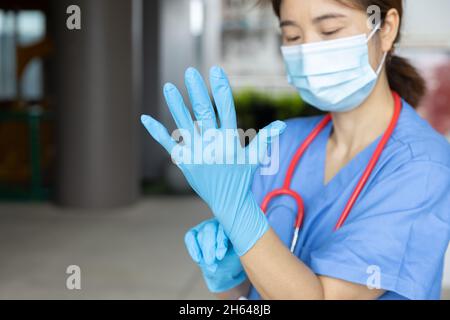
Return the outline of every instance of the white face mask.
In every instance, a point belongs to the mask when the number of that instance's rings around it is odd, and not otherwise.
[[[359,106],[368,97],[375,87],[378,76],[382,69],[387,55],[386,51],[379,66],[375,72],[372,68],[369,59],[368,43],[379,29],[380,23],[369,36],[361,35],[333,40],[295,46],[281,47],[288,74],[288,81],[295,87],[306,102],[323,111],[330,112],[342,112],[349,111]]]

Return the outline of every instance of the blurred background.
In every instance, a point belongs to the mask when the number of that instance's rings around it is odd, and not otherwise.
[[[258,6],[255,0],[0,0],[0,299],[43,299],[54,298],[184,299],[211,298],[196,267],[184,250],[183,235],[191,227],[210,216],[208,209],[190,191],[183,178],[160,147],[149,138],[139,122],[140,113],[152,114],[174,129],[174,125],[164,103],[161,88],[167,80],[182,88],[184,69],[195,65],[205,76],[212,65],[219,64],[229,73],[241,128],[260,128],[273,120],[315,114],[287,84],[281,57],[278,23],[269,6]],[[449,0],[406,0],[405,28],[399,53],[411,59],[427,79],[429,91],[418,111],[440,132],[450,138],[450,20],[445,16],[450,10]],[[81,270],[81,290],[68,290],[66,268],[77,264]],[[69,30],[66,25],[69,5],[78,5],[81,10],[81,30]],[[446,264],[443,298],[450,299],[450,264]]]

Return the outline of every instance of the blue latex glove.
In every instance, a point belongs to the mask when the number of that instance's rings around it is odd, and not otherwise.
[[[232,93],[227,77],[221,68],[213,67],[210,72],[210,84],[221,126],[218,128],[217,121],[212,103],[209,96],[207,88],[201,76],[195,69],[191,68],[186,71],[185,79],[186,85],[196,118],[199,123],[197,130],[181,95],[173,84],[165,84],[164,93],[167,103],[178,128],[182,130],[183,143],[179,144],[171,137],[165,127],[150,116],[142,116],[142,122],[151,135],[171,154],[173,159],[181,170],[191,186],[202,199],[206,202],[221,225],[232,243],[236,252],[240,256],[244,255],[268,230],[269,226],[266,218],[254,199],[250,189],[253,180],[253,176],[258,166],[258,162],[252,163],[247,161],[243,164],[237,161],[238,156],[244,154],[252,157],[256,156],[259,161],[263,160],[268,146],[273,138],[279,136],[286,126],[283,122],[277,121],[262,130],[246,149],[241,146],[238,135],[233,139],[229,139],[229,130],[236,133],[237,127],[235,110]],[[191,164],[182,161],[183,155],[187,154],[192,161],[199,158],[198,149],[199,144],[206,150],[210,147],[217,147],[218,152],[214,152],[208,155],[203,163],[192,162]],[[226,142],[220,145],[221,140]]]
[[[185,236],[185,243],[188,251],[193,260],[198,264],[202,272],[205,281],[209,290],[215,293],[224,292],[236,287],[243,283],[247,278],[239,257],[235,252],[222,227],[215,218],[204,222],[188,231]]]

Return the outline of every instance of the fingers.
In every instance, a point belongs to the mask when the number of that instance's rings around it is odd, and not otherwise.
[[[203,132],[209,129],[213,129],[217,127],[217,122],[213,106],[206,85],[198,71],[193,68],[188,68],[185,74],[185,82],[187,89],[192,105],[195,116],[198,122],[200,131]]]
[[[171,153],[173,149],[177,144],[176,143],[169,134],[166,128],[160,123],[156,120],[151,117],[146,115],[141,115],[141,121],[147,130],[155,140],[159,143],[166,149],[168,153]]]
[[[215,101],[220,122],[221,128],[226,129],[236,129],[237,127],[236,114],[233,95],[228,79],[222,68],[216,66],[210,69],[210,83],[213,96]]]
[[[217,234],[217,238],[216,243],[217,241],[216,257],[219,261],[223,260],[228,250],[228,244],[229,242],[222,225],[219,224]]]
[[[190,255],[195,262],[201,265],[210,272],[215,272],[218,267],[217,261],[222,261],[228,251],[228,238],[220,224],[214,218],[203,222],[197,226],[188,231],[185,236],[185,244]]]
[[[189,142],[194,132],[194,124],[190,113],[184,102],[183,98],[178,89],[171,83],[167,83],[164,87],[164,91],[163,89],[165,99],[173,118],[178,128],[178,129],[187,131],[190,135],[190,137],[185,137],[184,141]]]
[[[268,147],[271,143],[272,139],[278,137],[283,133],[286,128],[286,124],[281,121],[275,121],[267,126],[259,132],[257,136],[253,139],[248,148],[248,152],[257,152],[259,162],[263,160],[266,154]]]
[[[197,236],[197,240],[201,249],[203,258],[205,263],[210,266],[214,264],[216,259],[216,245],[217,247],[216,241],[218,226],[218,224],[211,221],[210,223],[205,224],[201,230],[200,229]]]
[[[190,229],[186,234],[184,239],[187,250],[191,257],[196,263],[200,263],[202,258],[201,250],[199,245],[197,241],[197,231],[193,229]]]

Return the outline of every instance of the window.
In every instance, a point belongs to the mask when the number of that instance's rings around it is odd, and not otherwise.
[[[43,68],[42,63],[39,59],[31,61],[28,65],[19,84],[17,83],[16,74],[17,63],[16,62],[16,48],[32,45],[42,40],[45,35],[45,17],[43,13],[39,11],[21,11],[17,12],[0,10],[0,100],[12,100],[17,98],[19,92],[21,92],[21,97],[26,100],[34,100],[43,98]],[[20,85],[20,91],[17,89]]]

